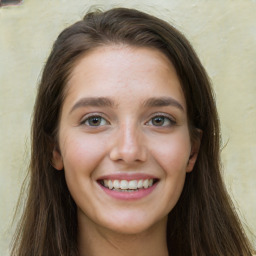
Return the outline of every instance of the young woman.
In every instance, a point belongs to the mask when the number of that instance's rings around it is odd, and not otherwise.
[[[63,255],[67,256],[124,255],[155,256],[180,255],[185,256],[220,255],[227,256],[252,255],[252,249],[229,199],[220,174],[219,143],[219,123],[212,92],[207,75],[194,51],[184,36],[166,22],[136,10],[119,8],[103,12],[88,13],[83,19],[63,31],[56,40],[43,72],[34,111],[30,173],[30,187],[24,214],[17,233],[12,255],[43,256]]]

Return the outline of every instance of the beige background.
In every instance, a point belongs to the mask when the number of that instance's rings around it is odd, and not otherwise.
[[[12,218],[22,182],[25,176],[29,152],[29,139],[30,119],[34,101],[37,83],[45,60],[56,37],[63,28],[81,18],[91,5],[96,5],[105,9],[116,6],[134,7],[154,14],[172,23],[186,35],[197,51],[211,78],[216,94],[218,108],[222,125],[223,143],[222,155],[224,170],[224,175],[228,188],[244,222],[252,232],[256,234],[256,84],[256,0],[162,0],[118,1],[104,0],[100,1],[72,0],[25,0],[20,6],[4,7],[0,8],[0,197],[0,255],[8,255],[8,245],[15,225],[11,225]],[[255,246],[256,240],[249,234]]]

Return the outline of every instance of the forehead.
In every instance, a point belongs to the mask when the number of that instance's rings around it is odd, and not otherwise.
[[[155,48],[149,47],[138,47],[120,44],[113,44],[110,45],[102,46],[94,48],[84,53],[74,64],[68,84],[69,86],[78,74],[82,74],[87,75],[91,74],[95,72],[101,73],[105,71],[108,72],[112,69],[117,71],[133,72],[134,76],[137,73],[133,71],[142,72],[144,76],[145,71],[149,75],[148,71],[155,71],[157,66],[157,70],[164,70],[176,75],[176,71],[173,65],[166,55],[159,50]],[[113,77],[118,77],[119,73],[115,73]],[[145,65],[140,65],[143,63]]]
[[[170,60],[160,51],[154,48],[142,47],[133,47],[125,45],[110,45],[96,48],[84,54],[77,62],[74,66],[69,80],[67,84],[66,96],[75,98],[82,94],[88,94],[84,96],[92,97],[97,96],[102,97],[110,97],[114,94],[124,98],[131,98],[138,95],[147,97],[152,95],[161,97],[168,93],[174,94],[173,96],[178,98],[178,100],[185,101],[184,97],[176,71]]]

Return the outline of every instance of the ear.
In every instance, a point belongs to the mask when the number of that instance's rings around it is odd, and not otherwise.
[[[200,147],[202,135],[202,130],[199,130],[198,128],[198,133],[199,133],[197,138],[193,142],[191,146],[191,151],[187,166],[187,170],[186,171],[187,173],[192,171],[196,162]]]
[[[55,169],[59,170],[63,170],[64,167],[63,162],[63,161],[60,151],[57,146],[54,146],[52,154],[52,165]]]

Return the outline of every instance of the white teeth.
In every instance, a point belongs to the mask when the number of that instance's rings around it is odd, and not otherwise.
[[[108,183],[108,188],[111,189],[113,188],[113,184],[111,180],[109,180]]]
[[[131,189],[137,189],[138,188],[137,183],[137,181],[135,180],[131,180],[133,181],[129,181],[129,183],[128,188]]]
[[[138,188],[142,188],[143,186],[143,180],[139,180],[138,184]]]
[[[149,181],[148,180],[144,180],[143,182],[143,186],[144,188],[148,188],[149,184]]]
[[[128,189],[128,181],[124,180],[121,180],[120,184],[120,188],[123,189]]]
[[[118,180],[114,180],[113,185],[115,189],[119,189],[120,187],[119,181]]]
[[[139,180],[133,180],[129,181],[125,180],[103,180],[103,182],[102,184],[106,187],[110,189],[114,189],[120,191],[128,192],[134,190],[142,189],[142,188],[146,189],[152,186],[153,184],[153,179],[144,179],[146,180],[141,179]]]

